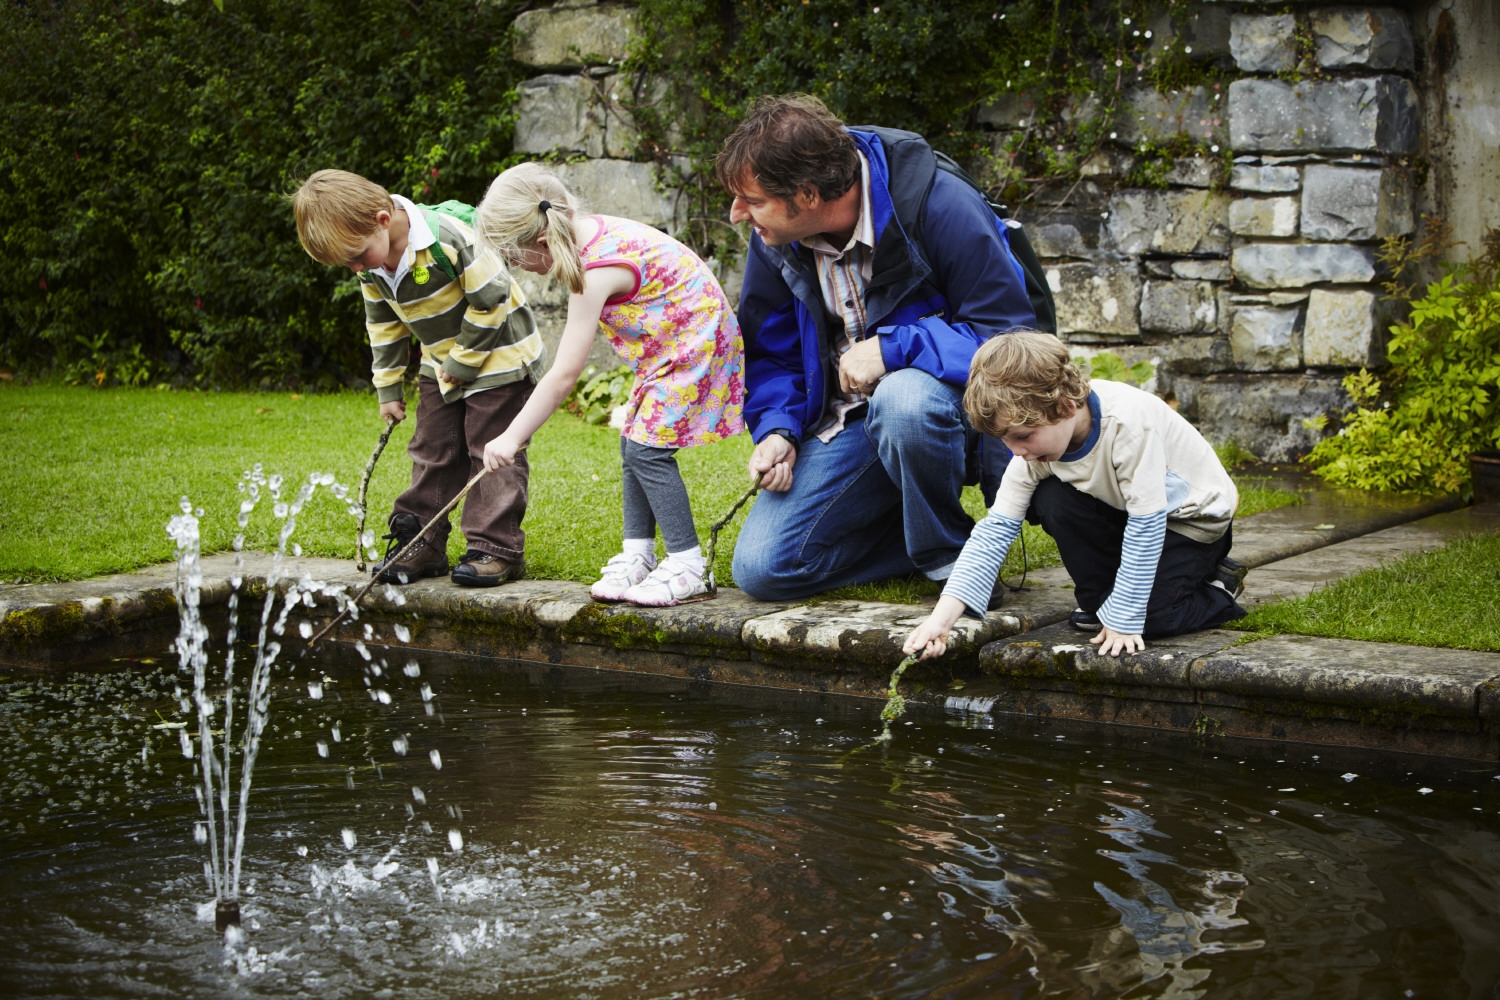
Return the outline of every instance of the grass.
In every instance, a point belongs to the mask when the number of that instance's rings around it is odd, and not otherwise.
[[[203,511],[204,552],[227,551],[233,542],[241,476],[256,463],[285,477],[287,500],[312,472],[327,472],[353,492],[381,429],[373,396],[358,394],[229,393],[38,386],[0,386],[0,447],[9,458],[0,469],[0,581],[31,582],[78,579],[169,561],[173,551],[164,529],[183,495]],[[532,495],[526,519],[528,572],[534,577],[592,582],[604,560],[621,546],[619,432],[558,413],[538,432],[530,450]],[[744,492],[750,441],[743,435],[718,444],[682,450],[678,457],[705,543],[709,526]],[[353,559],[354,521],[344,504],[322,489],[299,517],[293,539],[306,554]],[[414,422],[398,426],[369,486],[369,526],[381,535],[392,501],[408,482],[410,464],[403,453]],[[912,602],[937,593],[939,586],[925,580],[897,580],[833,591],[831,597]],[[264,502],[246,529],[247,548],[272,550],[279,525]],[[1294,493],[1245,484],[1240,515],[1300,500]],[[1058,564],[1056,545],[1040,529],[1027,525],[1025,538],[1031,567]],[[743,513],[720,534],[716,569],[721,582],[732,582],[728,565]],[[965,490],[964,505],[977,519],[985,511],[977,488]],[[1003,571],[1010,580],[1020,574],[1020,552],[1015,551]],[[464,551],[457,529],[448,543],[453,561]]]
[[[1459,539],[1442,548],[1409,556],[1382,567],[1342,579],[1307,596],[1262,606],[1228,627],[1266,635],[1288,633],[1439,647],[1500,651],[1500,605],[1494,596],[1500,592],[1500,535],[1476,535]]]

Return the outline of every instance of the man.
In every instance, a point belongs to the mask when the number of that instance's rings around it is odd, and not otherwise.
[[[750,221],[753,230],[739,310],[747,357],[746,419],[756,446],[748,466],[764,487],[739,536],[733,566],[735,581],[758,599],[795,599],[836,587],[920,572],[932,580],[946,579],[974,523],[960,505],[960,488],[977,472],[980,443],[962,411],[962,394],[972,355],[989,336],[1037,323],[1022,270],[1009,247],[1006,227],[972,186],[938,167],[931,147],[914,133],[880,128],[847,128],[816,98],[796,95],[761,98],[726,142],[715,165],[719,179],[734,196],[731,222]]]

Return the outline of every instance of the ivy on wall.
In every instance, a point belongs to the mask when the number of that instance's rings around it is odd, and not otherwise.
[[[509,58],[516,3],[367,0],[354,7],[334,0],[227,0],[220,9],[206,0],[56,0],[8,6],[0,35],[7,70],[0,81],[0,236],[8,265],[0,275],[0,365],[24,375],[51,371],[78,382],[139,384],[173,377],[211,384],[331,385],[368,379],[368,354],[357,295],[350,276],[311,262],[299,247],[285,194],[306,174],[323,167],[347,168],[420,200],[476,199],[510,153],[515,83],[527,74]]]

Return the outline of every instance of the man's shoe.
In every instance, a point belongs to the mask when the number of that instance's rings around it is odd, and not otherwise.
[[[388,583],[404,584],[428,577],[441,576],[448,572],[447,554],[432,545],[431,540],[426,537],[396,562],[392,560],[420,533],[422,525],[417,516],[409,513],[395,513],[389,520],[389,533],[383,536],[388,542],[384,558],[372,568],[372,574],[378,580]]]
[[[1244,582],[1249,568],[1242,563],[1226,556],[1218,565],[1214,579],[1210,582],[1226,590],[1232,598],[1238,598],[1244,591]]]
[[[1088,612],[1080,608],[1071,613],[1069,617],[1069,623],[1075,630],[1095,634],[1102,630],[1103,625],[1094,612]]]
[[[519,579],[524,573],[524,564],[520,562],[513,563],[489,554],[470,549],[465,554],[458,565],[452,570],[451,579],[455,584],[471,587],[490,587],[512,579]]]
[[[620,553],[612,557],[601,570],[601,579],[592,585],[590,593],[594,600],[608,602],[625,601],[628,590],[644,581],[654,568],[644,555]]]
[[[665,607],[712,598],[702,569],[681,560],[668,556],[638,584],[625,591],[624,601],[641,606]]]

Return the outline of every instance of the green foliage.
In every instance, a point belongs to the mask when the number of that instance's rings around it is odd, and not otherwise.
[[[1213,446],[1217,456],[1226,469],[1232,469],[1240,465],[1259,461],[1259,457],[1245,447],[1236,439],[1230,439]]]
[[[1363,369],[1346,377],[1343,385],[1356,406],[1342,416],[1339,433],[1318,443],[1305,460],[1318,475],[1337,485],[1410,492],[1458,492],[1470,486],[1468,456],[1476,450],[1500,446],[1500,273],[1500,232],[1489,232],[1483,254],[1471,264],[1453,266],[1412,304],[1409,320],[1393,325],[1387,350],[1390,368],[1382,379]],[[1403,241],[1389,241],[1383,257],[1395,266],[1394,289],[1413,261],[1432,254],[1440,236],[1410,249]]]
[[[628,403],[635,375],[629,366],[623,365],[611,370],[600,372],[597,366],[590,365],[581,374],[577,385],[563,405],[567,410],[590,424],[603,424],[608,423],[615,408]]]
[[[1072,358],[1074,362],[1084,369],[1090,378],[1121,382],[1138,386],[1143,385],[1155,376],[1155,368],[1151,363],[1144,360],[1128,366],[1124,362],[1119,356],[1111,352],[1100,352],[1090,359],[1080,356]]]
[[[166,379],[232,384],[254,381],[325,386],[368,379],[360,303],[347,276],[313,262],[301,251],[285,196],[300,178],[324,166],[352,170],[426,203],[451,197],[473,203],[509,154],[515,84],[524,74],[510,58],[510,27],[520,1],[431,4],[376,0],[353,8],[330,0],[205,2],[55,0],[9,6],[0,30],[7,71],[0,85],[0,237],[10,264],[0,279],[0,367],[94,384],[139,384]]]

